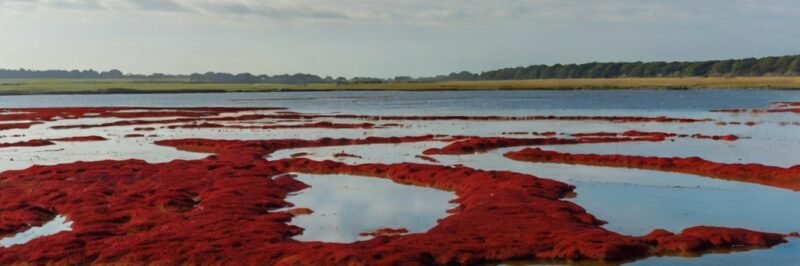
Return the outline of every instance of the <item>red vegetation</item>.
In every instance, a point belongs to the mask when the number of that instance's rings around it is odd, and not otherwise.
[[[321,122],[306,124],[284,125],[251,126],[235,125],[226,125],[211,123],[181,125],[167,126],[171,129],[180,128],[220,128],[243,129],[282,129],[305,128],[317,128],[340,129],[350,128],[355,129],[370,129],[375,127],[375,125],[370,123],[348,124],[343,123]]]
[[[712,110],[712,112],[742,113],[746,112],[753,113],[782,113],[787,112],[800,113],[800,102],[773,102],[770,108],[742,109],[724,109]]]
[[[439,121],[454,120],[477,121],[520,121],[543,120],[586,121],[604,121],[616,123],[626,123],[630,122],[641,123],[651,122],[668,123],[690,123],[711,121],[707,119],[700,119],[661,117],[611,116],[377,116],[336,114],[332,115],[314,114],[303,114],[292,112],[276,112],[272,114],[249,114],[234,116],[218,116],[224,113],[234,113],[251,111],[282,110],[286,108],[243,108],[221,107],[172,108],[110,107],[88,107],[84,108],[28,108],[6,109],[1,111],[12,111],[14,113],[0,114],[0,121],[30,120],[36,123],[43,121],[53,121],[57,119],[75,119],[87,117],[100,118],[116,118],[129,119],[97,124],[63,125],[51,127],[55,129],[66,129],[165,124],[188,123],[196,123],[191,125],[175,126],[191,128],[200,125],[200,127],[223,127],[223,125],[211,123],[223,121],[242,121],[268,119],[285,120],[302,120],[323,118],[346,119],[356,119],[376,121]],[[311,128],[382,128],[398,126],[403,126],[398,123],[388,123],[377,126],[368,123],[356,124],[336,124],[328,122],[299,126]],[[151,120],[135,119],[138,118],[160,118],[162,117],[170,119]],[[262,127],[266,128],[296,128],[291,126]],[[18,127],[27,128],[26,125],[18,124]],[[139,130],[148,130],[143,127]]]
[[[15,113],[5,114],[0,114],[0,121],[28,120],[33,121],[53,121],[57,119],[74,119],[87,117],[100,118],[136,118],[169,117],[192,117],[196,118],[206,116],[217,116],[224,113],[231,113],[249,111],[283,110],[286,108],[275,108],[271,107],[255,108],[213,107],[171,108],[128,107],[73,107],[71,108],[25,108],[3,109],[1,111],[10,111]]]
[[[49,141],[64,142],[84,142],[99,141],[103,141],[107,140],[106,138],[98,136],[81,136],[77,137],[70,137],[53,139],[49,139]]]
[[[453,120],[480,121],[514,121],[547,120],[581,121],[585,120],[596,121],[605,121],[619,123],[639,122],[682,123],[706,122],[711,120],[705,119],[671,118],[665,117],[591,116],[538,116],[516,117],[485,116],[383,116],[343,115],[288,114],[287,114],[264,114],[260,115],[246,115],[219,117],[196,117],[155,120],[126,120],[97,124],[88,124],[53,126],[52,129],[79,129],[106,127],[142,125],[185,123],[196,123],[200,121],[206,121],[198,125],[172,126],[176,127],[202,127],[206,128],[229,127],[221,124],[208,123],[208,121],[242,121],[266,119],[287,119],[292,120],[326,118],[349,119],[360,119],[376,121],[387,120],[413,121],[418,120],[430,121]],[[373,128],[372,124],[365,123],[346,126],[339,128]],[[330,124],[329,128],[338,128],[331,122],[320,122],[318,126],[311,127],[324,127],[325,123]],[[290,126],[257,127],[258,128],[294,128]],[[555,132],[544,132],[541,136],[555,135]],[[393,123],[380,126],[388,127]],[[239,128],[249,128],[243,126]]]
[[[607,132],[581,133],[571,134],[571,136],[576,137],[645,137],[650,138],[655,140],[657,139],[664,140],[664,139],[677,137],[682,138],[690,137],[700,139],[722,140],[727,141],[734,141],[739,139],[739,137],[734,135],[711,135],[697,134],[689,135],[661,132],[645,132],[632,130],[621,133]]]
[[[142,138],[146,136],[142,134],[141,134],[129,134],[122,136],[125,138]]]
[[[432,157],[423,155],[416,155],[415,158],[417,158],[430,162],[437,163],[440,162],[436,159]]]
[[[583,143],[605,143],[618,142],[641,141],[663,141],[663,138],[656,136],[647,136],[643,137],[593,137],[572,139],[550,138],[514,138],[492,137],[471,137],[454,142],[442,148],[432,148],[422,152],[427,155],[445,154],[450,155],[454,155],[469,154],[483,152],[499,148],[519,146],[546,145],[580,144]]]
[[[17,129],[26,129],[36,124],[42,124],[39,122],[33,122],[31,123],[0,123],[0,131],[4,130]]]
[[[588,165],[632,168],[692,174],[721,179],[752,183],[794,190],[800,190],[800,165],[786,168],[756,164],[728,164],[709,161],[696,157],[683,158],[675,157],[657,157],[614,155],[582,154],[576,154],[547,151],[537,148],[528,148],[520,151],[506,153],[505,156],[514,160],[533,162],[547,162]]]
[[[686,246],[697,241],[705,241],[711,245],[693,245],[690,250],[705,251],[724,246],[763,247],[783,242],[782,236],[736,229],[718,228],[688,229],[675,240],[667,239],[667,234],[646,238],[624,236],[601,228],[603,223],[572,202],[560,200],[574,188],[561,182],[505,171],[482,171],[464,167],[452,167],[409,163],[348,165],[331,161],[320,162],[301,158],[267,161],[264,156],[279,149],[356,144],[413,142],[432,140],[433,136],[398,138],[239,141],[189,139],[158,141],[160,145],[173,146],[183,150],[217,153],[205,159],[154,164],[138,160],[81,162],[51,166],[36,166],[20,171],[8,171],[0,174],[0,231],[8,233],[20,232],[32,226],[41,225],[56,214],[64,215],[73,222],[72,230],[33,240],[27,244],[0,249],[0,264],[37,264],[45,261],[50,264],[165,264],[374,265],[402,264],[415,265],[460,263],[465,264],[523,258],[619,260],[643,257]],[[291,172],[326,174],[350,174],[389,179],[399,183],[419,185],[456,192],[459,206],[426,233],[387,237],[378,236],[371,240],[348,244],[337,244],[295,241],[289,237],[303,232],[301,228],[286,224],[294,214],[275,210],[291,206],[285,199],[288,193],[308,187],[285,174]]]
[[[4,214],[0,216],[0,238],[14,234],[20,231],[19,229],[29,227],[31,223],[39,225],[43,224],[55,218],[56,214],[53,210],[31,205],[29,203],[19,202],[15,204],[5,204],[0,207],[0,213]]]
[[[456,155],[478,153],[500,148],[520,146],[547,145],[581,144],[586,143],[606,143],[640,141],[649,141],[654,142],[663,141],[671,137],[691,137],[688,135],[678,135],[673,133],[657,132],[644,132],[632,130],[621,133],[600,132],[592,133],[583,133],[571,134],[576,139],[546,138],[515,138],[493,137],[479,137],[459,136],[455,137],[456,141],[442,148],[432,148],[422,152],[427,155],[445,154],[452,155]],[[720,140],[733,141],[738,139],[736,135],[711,136],[699,134],[690,136],[694,138]],[[555,132],[549,132],[539,133],[533,133],[543,136],[550,136],[555,135]]]
[[[648,122],[669,123],[684,123],[707,122],[712,120],[708,119],[674,118],[661,116],[657,117],[623,116],[522,116],[380,116],[358,115],[322,115],[300,114],[288,114],[279,116],[267,115],[273,117],[278,117],[286,119],[303,119],[326,118],[360,119],[371,120],[391,120],[424,121],[440,121],[453,120],[476,121],[522,121],[545,120],[576,121],[604,121],[616,123],[644,123]]]
[[[725,141],[735,141],[739,139],[739,137],[735,135],[711,135],[696,134],[692,135],[693,138],[702,139],[722,140]]]
[[[529,135],[532,133],[530,132],[502,132],[501,135]]]
[[[56,144],[52,142],[47,140],[30,140],[28,141],[24,141],[12,143],[0,143],[0,148],[19,147],[36,147],[53,145]]]
[[[363,158],[360,156],[343,152],[340,152],[333,155],[336,158]]]
[[[571,134],[572,137],[615,137],[621,134],[617,133],[609,132],[594,132],[592,133],[579,133]]]
[[[283,140],[246,141],[232,140],[181,139],[155,141],[158,145],[174,147],[180,150],[204,153],[229,154],[232,156],[247,157],[243,155],[251,156],[258,158],[268,155],[275,151],[285,149],[313,147],[377,144],[391,144],[415,142],[429,141],[436,140],[437,136],[433,135],[424,135],[420,136],[392,137],[369,137],[362,139],[330,138],[323,138],[316,140],[287,139]]]
[[[642,239],[657,247],[655,251],[660,253],[675,252],[679,252],[685,254],[697,253],[711,249],[746,247],[767,247],[776,245],[784,242],[784,236],[779,234],[772,234],[759,232],[736,228],[725,228],[701,226],[684,229],[681,234],[677,235],[664,230],[655,230]]]
[[[290,155],[291,158],[303,157],[311,154],[307,153],[308,152],[298,152],[300,153],[295,153]]]
[[[561,199],[575,188],[557,181],[506,171],[483,171],[461,166],[453,167],[412,163],[348,165],[331,161],[320,162],[302,158],[269,161],[263,158],[278,149],[441,140],[444,136],[427,135],[412,137],[300,140],[296,139],[251,141],[187,139],[157,141],[159,145],[171,146],[181,150],[214,154],[204,159],[153,164],[140,160],[80,162],[50,166],[35,166],[27,169],[0,173],[0,236],[11,235],[45,223],[57,215],[65,215],[72,223],[72,230],[33,240],[27,244],[0,249],[0,264],[251,264],[276,265],[386,265],[473,264],[482,262],[533,258],[556,259],[624,260],[679,251],[700,252],[729,247],[768,247],[783,242],[783,236],[740,229],[704,227],[690,228],[678,235],[658,230],[645,237],[623,236],[600,227],[604,224],[575,203]],[[362,175],[455,192],[459,206],[427,233],[410,234],[404,229],[385,229],[364,233],[374,239],[350,244],[338,244],[296,241],[290,237],[302,233],[302,228],[287,224],[293,216],[311,213],[310,209],[300,208],[278,211],[291,206],[285,196],[308,186],[286,174],[291,172]],[[690,123],[710,120],[657,117],[539,116],[520,117],[307,115],[289,112],[218,117],[223,113],[281,109],[273,108],[40,108],[14,109],[15,113],[0,114],[0,121],[30,120],[35,122],[86,117],[122,118],[126,119],[166,117],[158,120],[126,120],[99,124],[58,126],[52,128],[75,128],[192,123],[173,127],[232,127],[214,122],[272,119],[352,118],[370,120],[475,120],[479,121],[552,120],[588,120],[592,121]],[[541,138],[522,139],[458,137],[446,139],[457,141],[441,149],[428,150],[425,154],[462,154],[512,146],[637,141],[662,141],[670,134],[631,133],[631,135],[579,136],[575,139]],[[256,128],[373,128],[372,123],[348,124],[321,122],[312,124],[260,126]],[[54,145],[49,139],[0,145],[4,147]],[[82,141],[101,140],[96,135],[52,140],[57,141]],[[555,131],[532,135],[555,136]],[[436,161],[428,156],[418,155],[419,159]],[[141,127],[135,131],[149,131],[155,128]],[[144,137],[142,133],[124,137]]]

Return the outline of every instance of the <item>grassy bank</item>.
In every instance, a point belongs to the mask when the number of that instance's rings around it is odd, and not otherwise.
[[[265,91],[313,91],[342,90],[499,90],[590,89],[629,89],[652,88],[679,89],[710,88],[746,88],[769,89],[800,89],[800,77],[739,77],[737,78],[625,78],[603,79],[553,79],[486,81],[456,81],[421,83],[413,82],[409,83],[399,82],[368,84],[309,84],[301,85],[279,84],[224,84],[172,82],[150,82],[119,80],[72,80],[48,79],[26,80],[0,80],[0,95],[51,94],[144,93],[260,92]]]

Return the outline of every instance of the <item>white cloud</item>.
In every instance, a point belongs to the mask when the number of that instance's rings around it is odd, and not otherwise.
[[[396,1],[390,0],[268,0],[261,1],[251,0],[4,0],[0,4],[3,9],[27,13],[60,12],[119,12],[131,16],[158,13],[178,13],[182,16],[193,17],[213,17],[232,20],[245,18],[268,19],[279,21],[332,21],[366,23],[401,23],[414,24],[483,23],[489,21],[516,21],[521,22],[546,21],[605,21],[629,22],[663,20],[685,20],[707,15],[745,14],[757,12],[772,14],[796,14],[800,7],[796,1],[781,0],[765,1],[739,0],[735,1],[707,0],[690,1],[686,0],[666,1],[637,0],[595,1],[567,0],[511,0],[499,1],[471,0],[441,0],[437,1],[419,0]]]

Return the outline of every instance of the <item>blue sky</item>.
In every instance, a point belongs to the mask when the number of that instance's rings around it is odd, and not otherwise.
[[[601,61],[701,60],[800,54],[800,1],[790,0],[606,0],[436,0],[144,0],[1,0],[0,6],[0,68],[65,69],[117,69],[138,73],[184,73],[216,71],[276,74],[302,72],[323,75],[392,77],[398,75],[425,76],[464,70],[477,72],[503,67],[537,64],[574,63]]]

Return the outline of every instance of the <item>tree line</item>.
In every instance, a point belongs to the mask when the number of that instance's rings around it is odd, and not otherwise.
[[[462,72],[430,78],[434,80],[504,80],[527,79],[555,79],[578,78],[612,78],[635,77],[727,77],[750,76],[800,76],[800,55],[791,55],[789,56],[720,60],[701,61],[649,62],[616,62],[602,63],[596,62],[580,64],[533,65],[525,67],[505,68],[478,73]]]
[[[34,70],[20,69],[16,70],[4,69],[0,69],[0,78],[13,79],[26,79],[45,78],[68,79],[110,79],[123,78],[126,76],[120,71],[115,69],[108,71],[100,72],[93,70]]]
[[[176,81],[198,83],[273,83],[290,84],[335,83],[343,84],[354,83],[413,82],[497,80],[550,79],[583,78],[661,77],[727,77],[750,76],[800,76],[800,55],[789,55],[787,56],[704,61],[644,62],[597,62],[577,64],[534,65],[523,67],[506,68],[475,73],[465,71],[430,77],[421,77],[399,76],[392,78],[356,77],[350,79],[343,77],[322,77],[311,74],[256,75],[248,73],[235,74],[219,72],[195,73],[188,75],[172,75],[157,73],[148,75],[134,74],[125,74],[117,69],[100,72],[93,70],[54,70],[0,69],[0,79],[25,79],[48,78],[79,79],[131,79],[147,81]]]

